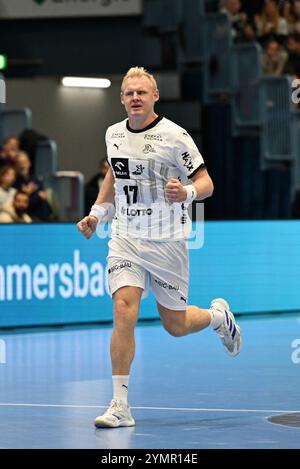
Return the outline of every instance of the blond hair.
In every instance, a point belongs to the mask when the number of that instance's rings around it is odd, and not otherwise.
[[[158,89],[156,80],[155,80],[154,76],[147,71],[144,67],[140,67],[136,66],[135,67],[131,67],[123,78],[121,88],[121,94],[123,91],[124,83],[127,79],[136,77],[140,78],[144,76],[148,78],[152,85],[155,92]]]

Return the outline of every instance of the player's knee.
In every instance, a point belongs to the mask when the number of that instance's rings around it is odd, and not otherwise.
[[[114,308],[114,322],[116,326],[119,326],[134,327],[137,321],[137,317],[136,312],[135,312],[133,307],[127,301],[122,299],[119,299],[115,301]]]

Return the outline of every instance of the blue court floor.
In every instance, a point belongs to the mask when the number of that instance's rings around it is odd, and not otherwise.
[[[245,341],[240,357],[232,358],[225,354],[217,336],[211,330],[181,338],[173,338],[164,331],[159,323],[137,327],[136,333],[136,355],[129,388],[130,402],[137,424],[135,428],[95,429],[93,423],[94,417],[103,411],[111,399],[111,378],[109,350],[111,327],[101,327],[67,330],[62,329],[40,332],[0,333],[1,360],[7,363],[0,363],[0,448],[189,448],[300,448],[300,429],[272,424],[267,421],[268,416],[300,411],[300,349],[300,314],[263,317],[239,318]]]

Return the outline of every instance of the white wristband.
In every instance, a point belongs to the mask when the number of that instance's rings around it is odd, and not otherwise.
[[[191,185],[184,186],[186,190],[187,194],[186,201],[185,199],[184,203],[189,203],[189,204],[193,202],[193,201],[197,196],[197,192],[193,184],[189,184]]]
[[[99,223],[105,218],[108,212],[108,210],[104,207],[101,205],[94,204],[91,208],[91,210],[89,214],[89,216],[93,216],[97,218]]]

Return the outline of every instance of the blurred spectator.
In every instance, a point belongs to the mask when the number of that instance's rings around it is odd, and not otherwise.
[[[232,37],[235,42],[242,42],[256,39],[255,38],[255,33],[251,24],[248,23],[248,18],[246,14],[241,11],[241,4],[240,0],[223,0],[220,5],[220,12],[226,13],[231,23],[231,27]]]
[[[8,202],[12,202],[13,199],[16,192],[16,189],[12,187],[15,181],[16,177],[15,169],[10,166],[5,166],[1,168],[0,169],[0,210],[3,205],[4,204]]]
[[[289,32],[293,33],[294,32],[300,33],[300,0],[295,0],[292,6],[290,2],[285,2],[283,7],[284,15],[288,23],[289,27]]]
[[[282,42],[282,39],[287,36],[289,31],[288,26],[287,20],[280,15],[279,7],[276,0],[265,0],[264,6],[261,14],[255,16],[255,22],[257,30],[257,35],[263,42],[274,37],[278,40]]]
[[[244,27],[244,29],[242,35],[238,38],[238,42],[252,42],[257,40],[256,35],[255,27],[251,24],[250,23],[246,23]]]
[[[285,64],[283,71],[284,74],[288,74],[300,78],[300,33],[293,33],[288,36],[288,38],[286,46],[288,51],[288,58]]]
[[[99,190],[107,172],[109,168],[109,165],[106,158],[104,158],[100,161],[99,172],[93,176],[85,186],[85,213],[88,214],[92,205],[94,204],[97,198]]]
[[[0,168],[1,166],[12,165],[12,167],[15,163],[15,160],[19,150],[19,141],[17,137],[15,136],[8,136],[4,141],[2,148],[0,152]]]
[[[287,0],[282,3],[281,4],[281,14],[285,19],[287,23],[288,27],[288,31],[289,33],[293,32],[294,29],[293,26],[295,19],[293,12],[293,6],[289,0]]]
[[[27,212],[29,205],[29,198],[27,194],[20,192],[16,192],[14,198],[12,202],[7,202],[2,208],[0,212],[0,223],[31,223],[32,221],[31,217],[29,216]]]
[[[30,173],[31,163],[27,153],[20,151],[16,160],[16,169],[17,177],[14,186],[20,191],[26,193],[29,197],[29,205],[28,212],[32,219],[39,221],[48,221],[52,211],[47,199],[47,198],[43,183],[36,177]]]
[[[265,46],[263,55],[262,56],[262,70],[264,75],[278,76],[282,74],[285,64],[287,60],[288,56],[287,52],[282,48],[278,42],[274,39],[269,41]]]

